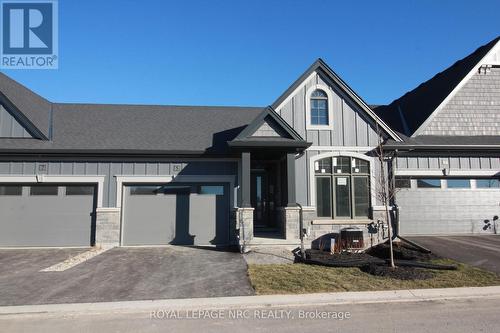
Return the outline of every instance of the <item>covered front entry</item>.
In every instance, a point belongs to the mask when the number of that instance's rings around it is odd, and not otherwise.
[[[255,237],[260,237],[294,239],[298,238],[298,220],[299,212],[296,201],[295,172],[296,157],[312,144],[304,141],[299,134],[282,119],[270,106],[265,110],[234,139],[228,143],[234,152],[241,154],[241,180],[238,215],[239,241],[243,247]]]
[[[227,183],[169,183],[165,184],[127,184],[123,188],[122,246],[150,245],[165,245],[169,244],[182,245],[216,245],[221,246],[229,244],[229,187]]]
[[[95,241],[95,224],[96,188],[94,184],[20,184],[11,183],[7,184],[0,184],[0,247],[59,247],[63,246],[86,247],[93,245]]]

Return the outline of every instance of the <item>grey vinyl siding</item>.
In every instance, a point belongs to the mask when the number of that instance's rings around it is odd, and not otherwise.
[[[196,161],[146,162],[60,162],[48,161],[50,162],[0,162],[0,175],[33,175],[37,173],[51,175],[105,175],[103,202],[103,207],[116,207],[116,175],[173,175],[177,174],[182,175],[232,175],[236,176],[238,172],[238,165],[236,161]],[[182,168],[180,172],[174,172],[172,165],[178,165]],[[45,171],[41,170],[40,166],[45,166]]]
[[[304,84],[289,101],[276,110],[280,116],[302,136],[306,141],[311,142],[313,146],[376,146],[378,142],[378,137],[375,124],[365,116],[364,111],[359,108],[336,86],[325,77],[317,73],[311,79]],[[332,113],[333,117],[331,130],[306,129],[306,111],[306,100],[311,96],[306,96],[307,90],[316,84],[321,84],[330,87],[333,99],[332,103],[333,107]]]
[[[19,138],[30,138],[32,137],[20,123],[0,104],[0,137]]]
[[[434,170],[439,170],[443,168],[443,161],[448,161],[449,169],[462,170],[500,170],[500,157],[439,157],[434,156],[430,157],[396,157],[396,165],[397,169],[429,170],[436,169]]]
[[[280,116],[302,136],[306,141],[311,142],[313,147],[296,160],[296,192],[297,202],[305,206],[312,206],[310,195],[312,185],[313,189],[315,184],[310,184],[310,173],[315,171],[310,169],[310,159],[319,154],[331,152],[338,152],[335,147],[343,146],[375,147],[378,143],[378,137],[376,126],[355,103],[348,98],[335,84],[321,74],[317,73],[304,83],[288,101],[276,110]],[[311,110],[306,110],[307,100],[311,96],[306,96],[309,89],[316,84],[330,87],[332,112],[331,129],[307,129],[307,113]],[[314,146],[331,147],[331,150],[323,150],[319,151],[313,150]],[[375,165],[375,172],[379,173],[379,166]],[[349,156],[349,152],[345,152],[345,156]]]
[[[330,152],[336,152],[335,146],[348,146],[375,147],[378,143],[378,137],[375,124],[365,116],[364,111],[359,108],[336,86],[328,79],[317,73],[305,81],[292,97],[275,111],[307,141],[312,143],[313,147],[295,161],[295,178],[297,198],[297,202],[305,206],[311,205],[310,193],[312,184],[309,184],[309,174],[315,170],[310,170],[310,158],[329,151],[314,151],[314,146],[332,147]],[[306,111],[307,100],[311,96],[306,96],[307,90],[316,84],[320,84],[331,88],[332,109],[331,129],[307,129]]]
[[[470,79],[448,102],[435,116],[427,125],[422,134],[427,135],[498,135],[500,132],[500,99],[500,68],[491,68],[491,71],[487,73],[476,73]]]

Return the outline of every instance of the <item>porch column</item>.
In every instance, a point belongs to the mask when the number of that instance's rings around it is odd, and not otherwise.
[[[287,180],[287,207],[296,207],[296,197],[295,174],[295,154],[293,153],[287,153],[286,158]]]
[[[237,220],[239,231],[239,241],[240,251],[244,253],[250,250],[250,244],[253,238],[253,214],[254,208],[251,207],[251,156],[250,152],[242,152],[241,163],[241,207],[237,211]]]
[[[241,194],[242,198],[241,199],[241,207],[246,208],[252,207],[251,206],[251,156],[250,152],[242,152],[242,175]]]
[[[295,153],[287,153],[286,157],[287,187],[287,206],[282,209],[281,218],[284,234],[285,238],[289,240],[295,240],[299,238],[299,209],[296,202],[296,195],[295,172]]]

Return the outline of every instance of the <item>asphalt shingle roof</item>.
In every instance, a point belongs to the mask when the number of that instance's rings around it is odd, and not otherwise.
[[[154,152],[212,153],[217,154],[224,153],[226,149],[226,142],[232,139],[258,115],[264,109],[260,107],[222,107],[180,106],[128,105],[72,104],[53,103],[53,132],[52,141],[47,141],[32,139],[0,139],[0,150],[16,150],[81,151]]]
[[[462,80],[472,69],[491,49],[500,39],[500,36],[480,47],[475,51],[466,57],[458,61],[451,66],[394,101],[388,105],[372,107],[376,114],[392,127],[391,128],[408,136],[412,135]],[[406,127],[402,121],[400,113],[401,112],[406,122]]]

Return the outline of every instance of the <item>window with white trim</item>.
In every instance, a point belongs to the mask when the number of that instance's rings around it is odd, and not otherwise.
[[[328,96],[326,92],[320,89],[317,89],[312,92],[310,99],[310,125],[328,126],[330,122],[329,115]]]
[[[362,159],[346,156],[327,157],[326,158],[316,161],[314,167],[315,171],[316,193],[317,216],[341,219],[368,218],[370,205],[370,165],[368,161]]]

